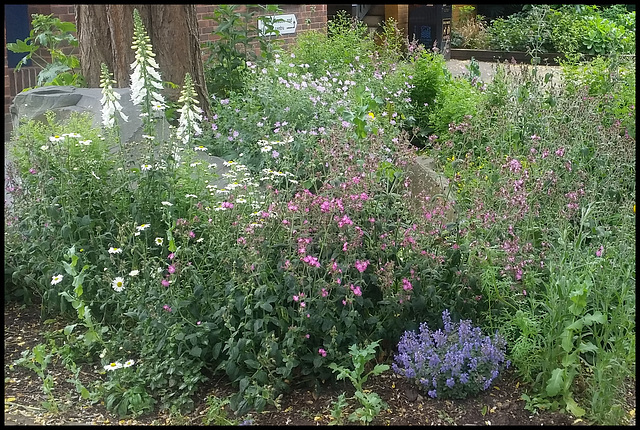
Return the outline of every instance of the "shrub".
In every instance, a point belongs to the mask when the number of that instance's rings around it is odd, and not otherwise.
[[[509,367],[510,361],[505,359],[506,343],[497,333],[492,340],[489,336],[483,336],[480,328],[472,326],[470,319],[453,324],[449,313],[446,309],[442,314],[444,330],[431,331],[426,323],[420,324],[419,333],[406,331],[398,345],[398,353],[394,357],[393,369],[396,373],[409,379],[433,398],[464,398],[488,389],[504,366]]]

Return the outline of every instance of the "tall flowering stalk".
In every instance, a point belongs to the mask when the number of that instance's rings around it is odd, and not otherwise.
[[[158,91],[163,89],[161,77],[157,70],[159,67],[154,58],[155,56],[148,36],[137,9],[134,9],[134,32],[132,48],[135,50],[135,60],[131,65],[132,69],[131,80],[131,99],[134,105],[140,105],[142,112],[141,116],[145,125],[145,132],[153,135],[152,117],[162,115],[166,107],[164,98]]]
[[[100,88],[101,86],[103,96],[101,100],[102,110],[102,123],[105,128],[110,129],[118,125],[116,112],[126,123],[129,117],[122,112],[122,107],[119,101],[121,97],[121,95],[113,90],[113,85],[117,82],[112,79],[112,75],[109,71],[106,65],[102,62],[101,67],[101,73]]]
[[[113,86],[116,82],[113,78],[105,63],[101,63],[101,73],[100,86],[102,90],[102,96],[101,100],[102,110],[102,123],[106,130],[112,130],[115,138],[119,144],[123,163],[125,159],[124,154],[124,150],[120,136],[120,129],[117,116],[119,115],[125,122],[128,122],[128,116],[123,113],[120,101],[121,95],[113,90]]]
[[[176,133],[177,138],[182,141],[185,145],[189,142],[191,136],[200,134],[202,131],[199,124],[202,119],[202,114],[203,110],[198,106],[199,103],[190,73],[186,73],[183,88],[178,103],[183,105],[177,111],[181,113],[179,120],[179,124]]]

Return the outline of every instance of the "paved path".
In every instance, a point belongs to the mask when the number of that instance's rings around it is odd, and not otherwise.
[[[446,61],[447,68],[455,78],[457,76],[462,76],[468,73],[467,67],[469,66],[471,60],[456,60],[452,59]],[[491,81],[495,75],[496,71],[497,62],[478,62],[480,70],[480,77],[482,81],[487,82]],[[560,76],[561,68],[558,66],[547,66],[542,65],[538,66],[539,76],[543,76],[548,72],[553,72],[553,81],[556,83]],[[527,65],[528,68],[532,67],[531,65]]]

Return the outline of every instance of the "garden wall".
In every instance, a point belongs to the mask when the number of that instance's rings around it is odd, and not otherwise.
[[[35,66],[23,67],[19,72],[15,73],[13,68],[9,67],[8,54],[6,47],[7,42],[15,42],[15,40],[7,40],[7,24],[5,15],[5,65],[4,76],[5,80],[4,91],[5,141],[9,138],[11,130],[11,118],[9,114],[9,107],[14,97],[25,88],[34,87],[39,68]],[[296,33],[284,35],[280,37],[284,42],[285,46],[296,40],[297,35],[304,31],[315,30],[320,30],[326,27],[327,19],[327,4],[284,4],[280,6],[284,14],[295,14],[297,22]],[[62,21],[75,22],[74,5],[31,4],[27,6],[29,20],[32,14],[54,14]],[[214,22],[204,17],[212,15],[216,5],[196,5],[199,24],[201,42],[212,41],[217,38],[211,34],[214,30]]]

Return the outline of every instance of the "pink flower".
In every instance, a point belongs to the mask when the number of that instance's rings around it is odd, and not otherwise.
[[[293,295],[293,300],[296,302],[300,301],[299,300],[299,296],[295,295]]]
[[[403,288],[405,291],[409,291],[412,290],[412,284],[405,278],[402,279]]]
[[[361,290],[359,286],[354,287],[352,283],[350,286],[350,288],[353,292],[355,296],[361,296],[362,294]]]
[[[602,245],[601,245],[599,249],[596,251],[596,255],[597,257],[601,257],[603,255],[604,249]]]
[[[171,274],[175,273],[176,270],[174,266],[173,265],[169,265],[168,268],[168,272]]]
[[[310,338],[310,334],[306,334],[305,336],[308,340]]]
[[[195,236],[195,233],[192,231],[189,232],[189,237],[194,238],[195,238],[196,234]]]
[[[199,321],[195,324],[200,325],[201,325],[201,321]]]
[[[368,259],[364,261],[356,260],[355,265],[356,269],[361,273],[363,273],[366,269],[369,263]]]
[[[300,302],[300,306],[303,308],[306,307],[306,303],[304,302]]]
[[[170,253],[167,258],[171,260],[175,257],[175,254],[174,253]]]
[[[318,348],[318,353],[324,357],[326,357],[327,354],[325,350],[321,348],[319,350]]]
[[[164,279],[161,282],[162,285],[166,287],[169,287],[170,283],[168,280]]]
[[[171,307],[167,306],[169,305],[164,305],[163,308],[165,311],[170,312],[172,311]]]
[[[227,202],[226,201],[221,204],[221,207],[229,209],[232,209],[234,207],[233,203]]]
[[[324,288],[322,288],[321,292],[321,296],[323,297],[327,297],[328,295],[328,291]]]

